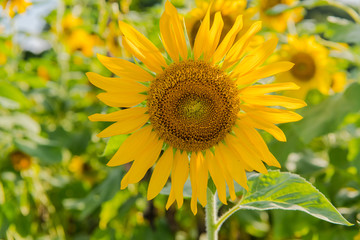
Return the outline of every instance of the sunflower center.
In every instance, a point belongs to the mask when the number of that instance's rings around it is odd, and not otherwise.
[[[195,61],[189,60],[178,63],[174,63],[157,76],[150,86],[148,94],[147,105],[149,109],[150,121],[160,138],[173,147],[179,149],[186,151],[200,151],[214,146],[226,136],[234,125],[240,108],[240,102],[238,96],[238,90],[234,82],[230,80],[226,74],[222,70],[203,61]]]
[[[219,42],[222,42],[226,35],[230,30],[234,24],[235,22],[233,18],[227,15],[223,15],[222,13],[222,19],[224,24],[223,27],[220,38]],[[201,24],[201,20],[200,19],[196,22],[195,22],[191,29],[189,39],[192,47],[193,46],[194,46],[196,35],[199,29]],[[212,26],[215,17],[215,13],[217,12],[212,12],[214,13],[210,14],[210,26]]]
[[[294,66],[290,71],[293,76],[298,79],[302,81],[308,81],[315,75],[316,67],[314,59],[308,54],[306,53],[300,52],[293,56],[291,60],[295,65]]]

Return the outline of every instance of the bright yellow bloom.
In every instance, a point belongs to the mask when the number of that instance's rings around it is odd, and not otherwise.
[[[236,19],[241,14],[243,18],[243,28],[239,31],[238,36],[240,36],[250,27],[253,22],[251,19],[255,13],[254,9],[245,9],[247,4],[246,0],[215,0],[211,2],[206,0],[196,0],[196,5],[197,7],[190,11],[185,17],[185,22],[189,39],[192,46],[195,40],[196,34],[200,26],[201,22],[204,18],[209,7],[211,4],[210,16],[210,20],[212,24],[216,12],[220,12],[223,20],[224,25],[222,29],[220,40],[221,41],[232,27],[235,23]]]
[[[316,42],[315,36],[306,37],[308,36],[299,37],[290,35],[288,38],[288,44],[283,44],[275,60],[290,61],[296,64],[290,71],[279,74],[274,78],[277,83],[292,81],[300,87],[300,91],[287,91],[283,94],[290,96],[304,99],[309,91],[313,89],[318,89],[323,94],[329,94],[332,87],[334,92],[342,91],[346,82],[346,77],[345,73],[335,72],[334,64],[333,60],[329,57],[329,52],[327,48]]]
[[[83,29],[76,29],[71,32],[71,34],[65,39],[65,43],[68,49],[71,53],[77,51],[81,51],[85,56],[89,57],[93,55],[93,48],[96,46],[101,45],[102,42],[98,36],[89,33]]]
[[[59,37],[60,41],[62,41],[66,47],[67,51],[71,53],[78,51],[81,51],[85,56],[89,57],[93,55],[93,47],[101,45],[104,43],[102,41],[97,35],[88,33],[87,31],[82,28],[83,23],[82,19],[78,17],[71,14],[67,14],[62,20],[61,25],[62,28],[60,32],[53,28],[53,30]]]
[[[183,187],[190,174],[192,189],[191,209],[195,215],[197,211],[197,199],[205,207],[208,177],[209,173],[217,189],[220,200],[226,205],[226,184],[228,187],[231,199],[235,200],[234,180],[246,189],[248,188],[245,171],[268,172],[263,162],[271,166],[281,167],[256,129],[263,129],[281,141],[286,141],[285,135],[275,124],[301,120],[301,116],[291,111],[268,107],[277,106],[293,109],[301,108],[306,105],[302,100],[267,94],[276,91],[299,88],[293,83],[267,84],[252,85],[256,80],[289,70],[294,65],[289,62],[278,62],[263,66],[264,62],[274,50],[277,44],[277,39],[271,39],[249,53],[245,51],[251,37],[261,29],[261,22],[256,22],[235,42],[236,36],[242,28],[242,16],[237,17],[231,29],[221,42],[219,41],[224,24],[220,11],[215,14],[214,21],[210,29],[210,8],[200,26],[192,50],[187,46],[183,26],[176,9],[170,2],[166,2],[165,10],[160,20],[160,35],[165,49],[170,59],[166,60],[161,52],[144,36],[128,24],[120,21],[119,25],[123,35],[123,46],[146,66],[142,67],[125,60],[98,55],[100,62],[120,78],[110,78],[101,76],[95,73],[87,73],[90,83],[106,91],[98,95],[99,99],[109,106],[127,108],[107,114],[94,114],[88,118],[92,121],[116,122],[99,133],[97,137],[109,137],[121,134],[131,134],[123,143],[107,165],[116,166],[132,162],[132,166],[121,182],[121,189],[141,180],[149,169],[155,165],[149,184],[147,198],[151,199],[157,196],[168,180],[170,173],[172,185],[166,208],[176,200],[179,208],[183,203]]]
[[[63,34],[71,34],[72,30],[82,25],[83,22],[82,19],[71,14],[67,14],[62,20],[61,22],[61,26],[62,28]]]
[[[288,21],[298,22],[303,19],[303,15],[304,9],[300,7],[290,10],[284,12],[276,15],[270,15],[265,12],[270,9],[279,4],[283,4],[291,6],[299,2],[298,0],[257,0],[256,3],[257,7],[256,5],[257,10],[260,14],[260,19],[263,21],[264,25],[279,32],[283,32],[286,30]]]
[[[4,0],[1,4],[4,10],[6,10],[7,8],[8,13],[11,18],[14,17],[16,12],[20,13],[20,14],[25,12],[28,6],[33,4],[24,0]]]

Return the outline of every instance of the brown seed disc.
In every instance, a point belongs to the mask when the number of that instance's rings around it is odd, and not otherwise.
[[[290,70],[291,74],[296,78],[302,81],[310,81],[315,74],[316,70],[316,65],[313,58],[308,54],[306,53],[300,52],[295,55],[294,55],[290,61],[294,63],[294,67]]]
[[[187,151],[200,151],[214,146],[226,136],[234,125],[240,108],[240,101],[238,97],[238,90],[234,82],[228,78],[227,74],[218,68],[203,61],[195,61],[189,60],[178,63],[175,63],[170,66],[162,73],[157,75],[156,79],[151,84],[148,94],[147,105],[149,109],[150,121],[159,137],[171,146],[175,148]]]

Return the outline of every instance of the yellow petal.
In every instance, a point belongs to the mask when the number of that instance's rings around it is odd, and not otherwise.
[[[228,135],[225,139],[226,144],[228,147],[245,167],[247,164],[250,168],[264,174],[267,174],[267,170],[265,166],[263,164],[261,160],[261,155],[249,144],[247,139],[245,139],[243,134],[240,133],[242,132],[237,131],[236,127],[232,129],[236,132],[236,137],[231,135]]]
[[[143,128],[129,136],[122,144],[118,150],[112,158],[107,164],[109,166],[117,166],[122,165],[131,161],[138,155],[142,152],[144,147],[144,143],[148,142],[150,138],[150,135],[152,128],[150,125]]]
[[[245,123],[255,128],[264,130],[271,134],[272,135],[279,141],[286,142],[286,137],[282,130],[275,125],[262,119],[261,117],[253,116],[249,117],[249,115],[247,118],[243,118],[242,121],[247,122]]]
[[[234,71],[243,73],[244,74],[250,72],[257,67],[263,64],[268,57],[273,53],[277,45],[278,39],[274,37],[264,43],[260,46],[244,57],[234,70]]]
[[[139,66],[136,65],[128,61],[122,59],[116,58],[107,57],[99,54],[97,54],[97,56],[100,62],[108,69],[116,75],[123,78],[130,79],[131,79],[138,82],[142,82],[151,81],[154,77]]]
[[[262,106],[280,106],[291,109],[296,109],[301,108],[307,105],[303,100],[287,97],[283,96],[269,95],[262,95],[258,96],[254,95],[241,95],[240,98],[245,102],[249,104],[257,105]]]
[[[119,93],[115,92],[108,92],[104,93],[101,93],[97,95],[98,99],[100,100],[107,105],[113,107],[132,107],[139,104],[145,100],[146,96],[145,95],[132,92],[123,92]]]
[[[291,122],[295,122],[301,120],[303,117],[295,112],[281,109],[270,108],[257,106],[255,107],[251,107],[248,105],[242,105],[242,109],[246,112],[249,117],[253,116],[254,114],[260,116],[265,120],[270,122],[276,124]]]
[[[237,41],[235,43],[231,48],[227,54],[224,60],[223,65],[223,69],[226,69],[230,67],[241,59],[250,41],[252,36],[256,34],[261,28],[261,22],[259,21],[251,25],[251,26],[243,36]]]
[[[243,75],[243,69],[234,69],[230,76],[232,78],[236,78],[236,83],[239,85],[247,85],[257,81],[258,80],[264,78],[269,77],[276,74],[290,70],[294,65],[293,63],[284,61],[285,62],[278,62],[269,64],[252,71],[247,73],[248,74]]]
[[[148,90],[149,89],[145,86],[130,79],[118,78],[114,78],[104,77],[98,74],[90,72],[86,74],[90,82],[95,86],[106,91],[113,92],[136,92],[134,93],[144,92]]]
[[[190,163],[190,178],[192,189],[191,204],[191,209],[194,215],[196,215],[197,211],[197,197],[198,199],[197,190],[197,185],[198,187],[197,180],[197,163],[196,165],[197,159],[197,154],[193,152],[191,156]]]
[[[158,161],[155,167],[150,180],[147,193],[147,199],[150,200],[152,199],[159,194],[161,190],[165,185],[169,177],[173,163],[173,148],[169,147]]]
[[[216,154],[219,154],[227,169],[233,179],[240,185],[246,189],[248,189],[246,176],[244,167],[236,157],[230,149],[221,143],[220,143],[217,148],[216,150]]]
[[[166,204],[166,210],[168,210],[172,204],[173,204],[175,200],[174,188],[172,185],[171,188],[167,203]]]
[[[120,29],[123,34],[123,39],[124,47],[147,66],[150,70],[160,74],[163,71],[162,68],[167,66],[165,61],[161,53],[155,45],[143,35],[131,26],[119,20],[119,25]]]
[[[126,188],[130,184],[136,183],[140,181],[145,175],[148,169],[152,167],[158,158],[163,145],[163,141],[158,139],[157,135],[153,131],[150,135],[149,142],[144,144],[145,146],[144,151],[137,156],[136,157],[129,171],[124,177],[121,182],[121,189]]]
[[[136,107],[132,108],[121,110],[107,114],[94,114],[90,116],[89,115],[89,120],[92,121],[99,121],[110,122],[121,121],[130,118],[135,117],[139,117],[145,114],[148,109],[145,107]]]
[[[213,23],[209,32],[209,39],[205,42],[202,44],[206,44],[204,55],[204,60],[207,61],[212,57],[218,45],[221,35],[224,24],[223,20],[222,19],[220,11],[219,13],[218,11],[215,15]]]
[[[177,202],[179,208],[182,206],[183,202],[183,188],[189,174],[189,164],[188,157],[186,152],[180,153],[180,150],[176,150],[178,151],[175,153],[173,169],[171,179],[174,189],[175,198]]]
[[[299,86],[292,82],[285,82],[283,83],[263,84],[255,85],[244,88],[241,90],[241,94],[248,95],[257,95],[269,93],[278,91],[289,90],[296,90],[300,88]]]
[[[115,135],[128,134],[133,132],[141,127],[147,122],[149,118],[149,114],[143,114],[138,116],[136,115],[130,117],[125,119],[123,119],[111,125],[102,131],[97,135],[100,138],[115,136]]]
[[[206,50],[204,44],[205,46],[205,42],[208,41],[209,36],[210,20],[210,12],[211,6],[209,6],[205,16],[200,26],[195,39],[193,50],[194,56],[194,60],[198,60],[200,57],[204,52]]]
[[[211,151],[209,150],[210,149],[206,150],[205,160],[207,163],[210,174],[211,177],[217,189],[218,195],[220,200],[223,204],[227,204],[226,195],[226,185],[224,177],[221,170],[222,166],[218,164]]]
[[[197,172],[196,176],[197,178],[197,185],[198,197],[199,201],[204,208],[208,200],[207,199],[206,197],[207,193],[208,173],[208,168],[202,153],[199,153],[197,156],[196,166]]]
[[[224,166],[221,168],[220,169],[223,175],[228,186],[228,188],[231,200],[233,200],[233,202],[236,198],[233,179],[231,176],[224,163],[224,161],[222,157],[217,151],[217,148],[219,147],[216,147],[214,158],[218,165],[219,166]],[[219,169],[218,170],[219,172]]]
[[[231,29],[230,30],[226,35],[223,40],[218,47],[215,52],[212,59],[212,63],[214,64],[220,62],[224,57],[231,47],[239,31],[242,29],[243,25],[243,20],[242,15],[241,15],[237,17],[235,22]]]
[[[175,62],[179,62],[179,57],[181,56],[183,60],[187,59],[187,53],[188,55],[187,49],[184,32],[184,28],[182,22],[180,21],[178,13],[175,7],[168,1],[166,1],[165,6],[165,10],[160,20],[160,32],[163,44],[166,50],[170,56]]]
[[[244,122],[240,120],[237,124],[238,126],[238,131],[242,132],[253,146],[253,147],[257,149],[258,151],[262,156],[262,160],[270,166],[281,167],[277,160],[276,159],[269,150],[265,142],[259,133],[252,127],[248,125]]]

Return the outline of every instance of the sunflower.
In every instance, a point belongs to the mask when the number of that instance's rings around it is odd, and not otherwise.
[[[297,0],[257,0],[256,3],[256,8],[257,10],[260,14],[260,19],[263,21],[264,25],[279,32],[283,32],[286,30],[288,21],[298,22],[303,19],[303,15],[304,9],[300,7],[290,10],[284,12],[276,15],[269,15],[269,14],[265,12],[270,9],[279,4],[290,5],[288,6],[294,5],[300,1]]]
[[[216,12],[220,12],[223,20],[224,25],[221,32],[220,41],[222,41],[225,36],[234,24],[236,19],[238,15],[243,15],[243,26],[238,35],[239,37],[243,33],[250,27],[253,22],[251,19],[255,14],[254,8],[246,9],[247,4],[246,0],[215,0],[210,3],[209,1],[205,0],[197,0],[196,5],[197,7],[191,10],[185,17],[185,22],[190,42],[193,47],[196,35],[201,24],[202,18],[203,20],[205,16],[207,11],[211,4],[210,13],[210,20],[212,24]]]
[[[11,18],[14,17],[16,12],[20,13],[24,13],[29,5],[31,5],[31,3],[24,0],[4,0],[1,5],[5,11],[6,7],[8,10],[9,15]]]
[[[298,85],[301,89],[298,91],[285,91],[283,94],[294,97],[304,99],[309,91],[313,89],[318,89],[321,93],[326,95],[330,93],[330,89],[336,92],[342,91],[346,82],[346,74],[341,72],[336,72],[335,63],[329,56],[329,50],[325,47],[317,42],[314,36],[308,36],[299,37],[292,35],[288,35],[288,43],[282,45],[277,57],[275,57],[276,61],[280,60],[283,61],[291,61],[296,65],[289,71],[278,74],[275,78],[275,82],[281,83],[291,81]]]
[[[130,134],[107,164],[109,166],[117,166],[134,161],[130,169],[121,181],[121,189],[141,180],[149,169],[155,164],[148,188],[147,198],[151,199],[157,196],[166,183],[171,173],[171,189],[166,208],[176,201],[179,208],[183,203],[183,188],[189,174],[192,188],[191,210],[197,214],[197,200],[205,207],[208,177],[209,173],[217,189],[220,200],[226,205],[226,184],[228,187],[231,199],[235,200],[234,180],[246,189],[248,188],[245,171],[268,172],[263,162],[271,166],[281,167],[256,129],[263,129],[281,141],[286,141],[285,135],[275,124],[301,120],[301,116],[289,110],[270,107],[277,106],[293,109],[301,108],[306,105],[303,101],[287,97],[266,94],[281,90],[299,89],[294,83],[285,83],[262,85],[250,85],[258,79],[289,70],[294,65],[289,62],[278,62],[263,66],[264,62],[277,46],[277,39],[271,39],[249,53],[244,52],[251,37],[262,28],[260,22],[255,23],[235,43],[235,37],[242,28],[242,17],[238,16],[233,26],[221,42],[219,40],[224,23],[220,12],[215,13],[214,21],[210,29],[210,8],[207,12],[200,26],[192,50],[187,46],[182,23],[174,6],[167,1],[159,23],[162,42],[169,58],[164,58],[163,54],[144,36],[125,22],[119,22],[124,47],[145,65],[142,67],[125,60],[98,55],[99,62],[120,78],[103,77],[95,73],[87,73],[90,83],[106,91],[98,95],[99,100],[112,107],[120,107],[125,109],[107,114],[95,114],[88,117],[92,121],[101,121],[116,122],[98,134],[98,137],[109,137],[121,134]]]

